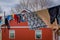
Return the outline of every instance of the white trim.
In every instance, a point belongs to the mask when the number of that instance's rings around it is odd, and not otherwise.
[[[53,30],[53,40],[55,40],[55,32]]]
[[[30,28],[27,26],[12,26],[9,28]],[[1,27],[4,28],[8,28],[6,27]]]
[[[30,28],[32,27],[26,26],[10,26],[10,28]],[[8,28],[6,27],[0,27],[3,28]],[[45,27],[40,27],[43,28]],[[46,28],[48,28],[47,26]]]

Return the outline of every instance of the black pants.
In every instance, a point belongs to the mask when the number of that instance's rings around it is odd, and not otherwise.
[[[5,18],[5,25],[6,25],[9,30],[10,28],[10,26],[7,18]]]
[[[48,10],[50,17],[50,22],[52,25],[54,21],[55,23],[55,17],[57,21],[57,25],[58,23],[60,26],[60,6],[56,6],[54,7],[48,9]]]

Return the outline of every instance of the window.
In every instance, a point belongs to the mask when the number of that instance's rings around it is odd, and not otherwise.
[[[42,30],[36,30],[35,33],[35,38],[38,39],[42,39]]]
[[[9,38],[11,39],[15,39],[15,30],[9,30]]]

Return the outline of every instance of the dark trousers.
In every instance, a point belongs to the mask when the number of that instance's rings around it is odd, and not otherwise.
[[[10,26],[7,18],[5,18],[5,25],[6,25],[9,30],[10,28]]]
[[[57,25],[58,23],[60,26],[60,6],[56,6],[54,7],[48,9],[48,10],[50,17],[50,22],[52,25],[54,21],[55,23],[55,17],[57,21]]]

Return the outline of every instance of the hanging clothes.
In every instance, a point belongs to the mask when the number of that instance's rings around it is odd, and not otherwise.
[[[52,25],[54,21],[55,23],[55,18],[57,20],[57,24],[60,25],[60,6],[56,6],[54,7],[48,9],[48,10],[50,17],[50,22]]]
[[[26,22],[25,17],[25,15],[23,14],[21,14],[21,20],[22,22]]]
[[[14,18],[17,22],[18,24],[18,19],[19,19],[17,14],[14,14]]]
[[[5,18],[5,25],[6,25],[9,30],[10,28],[9,22],[7,18]]]
[[[14,14],[12,14],[12,18],[14,19]]]
[[[0,28],[1,26],[1,25],[5,24],[4,13],[1,13],[0,16]]]
[[[8,15],[7,18],[10,22],[11,19],[12,21],[13,19],[12,15]]]
[[[26,11],[24,9],[21,13],[21,20],[22,22],[26,22],[26,13],[25,15]]]
[[[21,21],[21,14],[18,14],[18,23],[22,22]]]
[[[23,14],[18,14],[18,20],[20,24],[20,20],[22,22],[26,22],[25,17],[25,15]]]
[[[1,21],[0,19],[0,23],[1,25]]]
[[[26,15],[29,27],[31,29],[43,28],[47,27],[47,26],[44,22],[39,16],[38,18],[38,15],[34,12],[28,13],[27,11]]]

